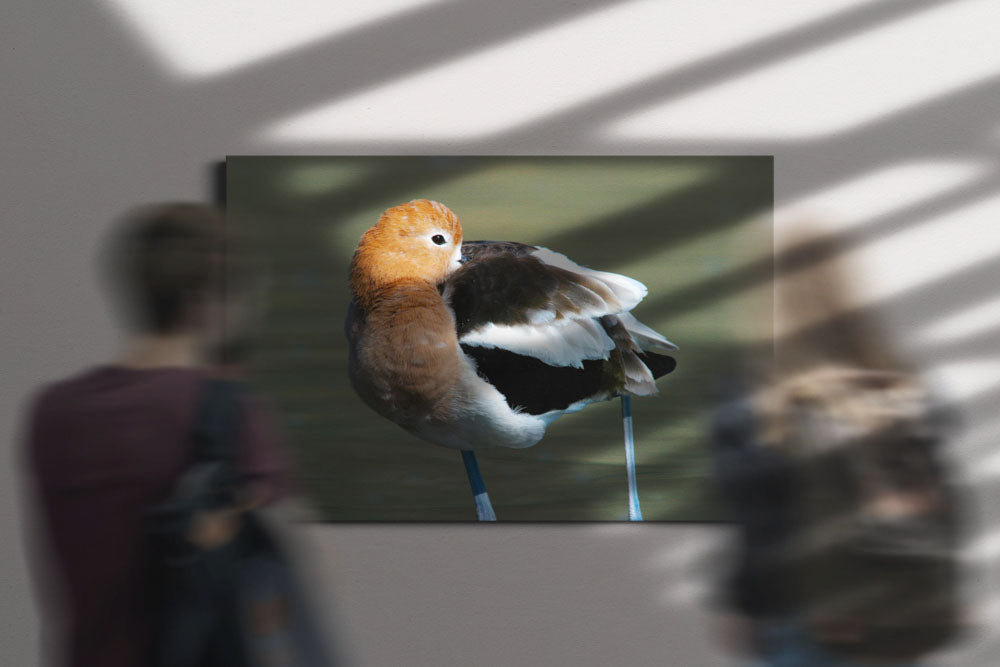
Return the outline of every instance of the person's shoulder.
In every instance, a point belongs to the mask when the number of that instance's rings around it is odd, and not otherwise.
[[[70,414],[86,392],[85,388],[100,371],[102,367],[91,367],[61,378],[42,383],[29,392],[22,413],[21,438],[25,447],[34,454],[50,445],[52,440],[52,429],[65,422],[65,418]]]
[[[100,374],[107,367],[101,366],[94,366],[59,379],[51,380],[36,387],[30,395],[28,402],[30,412],[37,413],[58,405],[68,400],[79,393],[80,389],[90,383],[94,377]]]
[[[187,389],[201,383],[207,375],[207,370],[198,367],[180,368],[137,369],[111,364],[90,367],[61,379],[46,383],[36,389],[29,402],[32,412],[38,413],[91,404],[110,394],[131,395],[165,394],[169,395],[188,394]]]

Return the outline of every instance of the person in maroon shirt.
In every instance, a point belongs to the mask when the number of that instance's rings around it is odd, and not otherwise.
[[[191,430],[202,381],[221,371],[211,363],[211,349],[220,349],[224,287],[233,288],[222,280],[225,240],[222,216],[212,208],[191,203],[150,207],[130,216],[111,248],[110,272],[133,330],[126,348],[119,360],[45,387],[38,394],[29,413],[26,460],[35,491],[42,544],[50,549],[52,568],[44,587],[53,589],[60,610],[45,625],[62,630],[58,663],[72,666],[133,667],[144,664],[149,640],[150,611],[143,606],[144,536],[146,510],[165,499],[192,458]],[[238,511],[274,498],[284,485],[277,435],[260,403],[246,397],[236,465],[245,482],[241,506],[200,515],[191,525],[190,540],[209,548],[224,543],[236,530]]]

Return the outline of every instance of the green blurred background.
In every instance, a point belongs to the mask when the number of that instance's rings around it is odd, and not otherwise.
[[[720,380],[730,374],[743,352],[766,349],[771,323],[773,165],[771,157],[474,157],[230,157],[226,161],[227,203],[232,221],[247,233],[263,263],[267,286],[248,364],[250,382],[275,407],[294,462],[297,483],[322,519],[337,521],[474,521],[472,497],[459,453],[421,441],[375,414],[354,395],[347,378],[347,347],[342,325],[350,297],[347,280],[349,258],[361,234],[389,207],[420,197],[441,201],[459,216],[466,239],[513,240],[549,247],[586,266],[630,275],[648,285],[650,295],[634,311],[638,318],[679,345],[677,370],[659,381],[660,396],[633,400],[639,492],[645,520],[715,520],[723,517],[712,487],[706,417]],[[618,400],[561,418],[534,448],[480,453],[480,466],[500,521],[626,520],[626,481]]]

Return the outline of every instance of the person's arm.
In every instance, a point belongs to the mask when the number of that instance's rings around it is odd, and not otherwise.
[[[234,503],[217,509],[199,511],[192,518],[188,533],[188,541],[202,549],[212,549],[220,547],[232,540],[238,532],[243,514],[273,502],[285,496],[290,489],[284,457],[273,418],[259,402],[245,395],[240,398],[243,402],[243,417],[237,449],[236,466],[240,480]]]
[[[276,501],[290,494],[293,490],[289,474],[288,458],[275,415],[265,404],[248,394],[243,394],[244,416],[236,462],[237,472],[241,480],[241,503],[256,507]]]
[[[736,525],[738,546],[733,568],[723,580],[718,601],[731,612],[750,617],[760,617],[782,612],[785,603],[781,590],[781,583],[774,559],[788,533],[793,499],[793,474],[788,459],[757,439],[752,402],[744,395],[738,395],[724,402],[713,412],[711,429],[715,476],[721,493],[728,503],[732,518]]]

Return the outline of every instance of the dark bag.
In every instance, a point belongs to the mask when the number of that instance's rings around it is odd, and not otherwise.
[[[148,524],[150,554],[148,588],[153,623],[151,665],[158,667],[251,667],[277,665],[292,667],[325,667],[334,663],[288,559],[260,516],[252,511],[242,513],[237,536],[217,549],[201,549],[187,540],[193,515],[234,505],[239,482],[234,463],[241,414],[237,386],[228,380],[205,381],[196,413],[192,437],[194,445],[193,463],[182,476],[170,497],[151,511]]]
[[[910,661],[938,649],[958,636],[962,624],[959,590],[959,495],[939,451],[943,431],[928,400],[911,378],[900,374],[836,368],[815,379],[788,404],[786,445],[795,473],[795,507],[792,536],[783,554],[797,612],[813,640],[832,652],[853,660]]]

